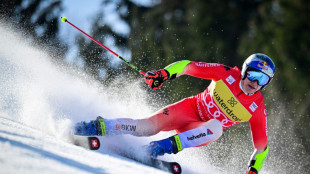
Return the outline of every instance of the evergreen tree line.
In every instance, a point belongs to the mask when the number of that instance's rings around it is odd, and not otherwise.
[[[268,127],[276,131],[270,135],[282,137],[283,131],[291,131],[305,149],[302,153],[310,154],[310,100],[309,93],[310,53],[309,49],[310,41],[310,1],[304,0],[272,0],[268,1],[232,0],[228,1],[204,0],[189,1],[181,0],[175,0],[149,1],[155,4],[146,6],[128,0],[108,1],[102,0],[102,11],[97,14],[92,25],[91,35],[106,45],[112,40],[114,48],[131,53],[130,61],[144,71],[163,68],[173,62],[185,59],[195,61],[223,63],[229,66],[237,66],[241,69],[244,59],[253,53],[260,52],[269,55],[274,61],[276,65],[276,76],[263,93],[268,112]],[[7,19],[26,31],[36,44],[50,48],[49,51],[56,57],[64,57],[68,47],[57,36],[59,29],[59,14],[62,10],[61,1],[53,1],[49,4],[44,6],[44,1],[35,0],[31,1],[19,0],[2,0],[0,4],[0,16]],[[131,78],[141,79],[141,75],[123,63],[117,65],[113,64],[111,54],[80,34],[77,39],[79,47],[79,55],[83,60],[84,64],[82,68],[105,85],[114,79],[120,76]],[[163,100],[167,103],[175,102],[185,97],[197,94],[206,88],[210,81],[183,76],[178,79],[164,84],[163,89],[155,91],[148,89],[150,93],[159,95],[158,99]],[[102,23],[102,18],[106,17],[105,7],[112,4],[116,5],[116,11],[119,16],[130,28],[129,36],[113,30],[112,26]],[[283,146],[288,145],[285,140],[275,140]],[[303,167],[310,168],[308,160]]]

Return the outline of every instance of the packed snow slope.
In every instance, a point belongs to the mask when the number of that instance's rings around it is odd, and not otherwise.
[[[89,151],[67,143],[52,136],[46,134],[36,129],[27,126],[20,122],[10,118],[4,117],[1,113],[0,120],[0,139],[1,155],[0,159],[1,173],[128,173],[165,173],[158,170],[115,156],[112,154],[105,154]]]
[[[0,121],[0,173],[128,173],[163,173],[161,171],[115,155],[107,150],[98,152],[86,150],[70,143],[69,134],[71,126],[76,122],[83,120],[91,120],[100,115],[106,118],[128,117],[133,118],[142,118],[154,112],[154,108],[149,107],[145,99],[148,96],[144,90],[140,89],[142,78],[122,85],[123,79],[114,82],[108,87],[103,86],[89,77],[80,69],[61,65],[53,55],[49,55],[42,49],[32,45],[31,40],[25,38],[18,32],[13,32],[13,28],[4,26],[4,23],[0,21]],[[193,158],[199,151],[185,151],[176,155],[165,156],[164,158],[170,161],[177,161],[182,165],[184,173],[218,173],[219,170],[212,166],[210,162],[202,161],[198,158]],[[129,136],[120,136],[112,140],[116,143],[127,143],[123,146],[130,145],[134,146],[145,145],[151,141],[166,137],[174,132],[169,132],[150,137],[141,138]]]

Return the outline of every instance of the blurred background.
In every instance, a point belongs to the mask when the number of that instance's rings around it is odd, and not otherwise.
[[[135,81],[141,81],[141,86],[149,94],[148,99],[149,105],[158,109],[165,105],[202,92],[211,81],[184,76],[172,81],[165,83],[161,90],[152,91],[143,82],[141,75],[114,56],[67,24],[61,22],[60,17],[65,15],[68,20],[123,57],[144,71],[163,68],[173,62],[185,59],[195,61],[222,63],[232,67],[237,66],[241,69],[243,61],[250,55],[257,52],[266,54],[272,58],[276,65],[276,76],[263,92],[268,115],[268,127],[270,152],[264,169],[270,173],[305,173],[310,170],[310,49],[310,0],[230,0],[226,1],[206,0],[187,1],[183,0],[98,0],[88,1],[76,0],[0,0],[0,25],[6,25],[22,34],[32,46],[44,50],[52,57],[54,62],[85,72],[93,79],[97,81],[103,86],[108,86],[117,83],[121,89],[123,83]],[[209,158],[216,167],[228,169],[233,168],[237,170],[242,169],[249,159],[252,149],[249,126],[246,122],[225,130],[223,137],[215,143],[203,148],[209,155],[197,155],[197,158]]]

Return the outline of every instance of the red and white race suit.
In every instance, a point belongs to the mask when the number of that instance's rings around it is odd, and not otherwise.
[[[240,85],[242,76],[240,69],[236,67],[232,68],[221,64],[196,62],[190,62],[185,68],[181,75],[188,75],[204,79],[210,79],[212,81],[205,91],[195,96],[190,97],[174,104],[168,106],[160,110],[149,118],[156,126],[156,132],[161,131],[177,130],[177,132],[183,132],[194,128],[212,119],[217,119],[222,123],[223,129],[227,128],[238,123],[248,121],[250,125],[254,147],[264,149],[267,145],[267,120],[265,106],[263,102],[263,97],[259,91],[251,95],[246,95],[242,90]]]

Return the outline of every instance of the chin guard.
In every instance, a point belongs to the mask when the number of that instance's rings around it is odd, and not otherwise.
[[[257,174],[260,171],[266,159],[267,155],[269,151],[269,148],[268,145],[264,152],[259,153],[255,155],[249,163],[249,170],[253,171],[254,170]]]

